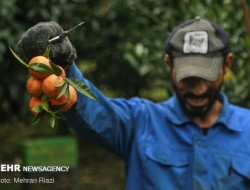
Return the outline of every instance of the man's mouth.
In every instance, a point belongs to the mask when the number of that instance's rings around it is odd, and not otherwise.
[[[187,98],[186,101],[189,106],[194,107],[203,107],[207,105],[209,100],[209,99],[204,97],[202,98]]]

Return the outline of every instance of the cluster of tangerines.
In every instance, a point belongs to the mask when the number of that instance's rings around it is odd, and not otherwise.
[[[36,56],[31,59],[28,64],[28,70],[31,76],[27,79],[26,88],[31,97],[30,100],[30,108],[33,114],[37,116],[42,111],[46,110],[42,104],[43,102],[41,97],[45,97],[48,104],[48,108],[57,107],[57,111],[63,112],[68,110],[76,103],[77,99],[77,94],[75,90],[69,83],[66,90],[61,93],[64,85],[66,81],[65,80],[66,76],[65,71],[61,66],[57,65],[58,68],[62,71],[58,74],[46,72],[42,72],[38,70],[31,69],[33,64],[40,64],[40,68],[44,65],[47,67],[51,68],[51,64],[49,59],[44,56]]]
[[[14,56],[21,64],[27,68],[31,76],[27,79],[26,87],[27,91],[31,96],[29,104],[31,111],[36,117],[34,121],[33,120],[33,125],[37,124],[41,119],[48,118],[50,122],[51,127],[55,127],[57,122],[58,117],[57,113],[67,111],[76,103],[77,99],[77,95],[76,90],[83,95],[97,102],[97,99],[89,87],[85,83],[80,80],[73,78],[67,78],[65,71],[62,67],[54,63],[49,59],[50,45],[48,45],[44,54],[33,57],[28,63],[24,62],[10,47],[10,50]]]

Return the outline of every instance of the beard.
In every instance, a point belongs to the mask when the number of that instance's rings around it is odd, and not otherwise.
[[[173,83],[172,83],[174,91],[175,91],[177,98],[182,108],[187,115],[191,117],[198,117],[202,119],[204,119],[208,113],[211,109],[214,104],[215,104],[216,100],[220,99],[220,93],[222,84],[218,85],[220,86],[216,88],[211,88],[207,90],[207,92],[203,94],[198,96],[192,93],[193,92],[188,92],[181,94],[179,90],[175,84]],[[203,98],[207,98],[208,100],[207,104],[203,106],[192,106],[187,104],[187,100],[190,98],[198,100]]]

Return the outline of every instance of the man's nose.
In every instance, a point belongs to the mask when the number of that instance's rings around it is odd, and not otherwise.
[[[184,79],[183,78],[183,82],[190,88],[197,91],[199,93],[198,91],[202,92],[201,93],[207,90],[207,81],[201,78],[195,77],[189,77]]]
[[[196,77],[188,77],[184,79],[183,78],[183,82],[190,87],[194,87],[203,82],[204,80],[200,78]]]

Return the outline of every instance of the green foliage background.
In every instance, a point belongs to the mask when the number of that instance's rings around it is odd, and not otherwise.
[[[240,105],[249,106],[249,74],[250,70],[249,61],[249,38],[246,33],[240,1],[224,0],[225,1],[195,0],[190,1],[186,0],[171,1],[153,0],[129,0],[125,1],[119,0],[53,0],[45,1],[41,0],[24,2],[16,0],[0,1],[0,25],[1,29],[0,38],[0,72],[1,78],[0,83],[1,87],[0,92],[0,115],[1,122],[9,121],[27,118],[27,107],[25,103],[28,99],[25,89],[25,82],[27,78],[27,71],[13,58],[7,46],[15,47],[22,33],[30,27],[39,22],[44,21],[54,20],[61,24],[65,30],[84,20],[86,24],[70,34],[69,38],[75,46],[78,52],[78,64],[88,78],[109,96],[122,96],[128,98],[132,96],[140,96],[159,101],[166,99],[171,95],[171,90],[169,76],[163,63],[164,51],[164,43],[168,34],[175,25],[186,19],[192,18],[198,15],[207,17],[217,22],[223,26],[230,37],[235,58],[232,70],[235,77],[224,85],[224,90],[229,97],[230,101]]]

